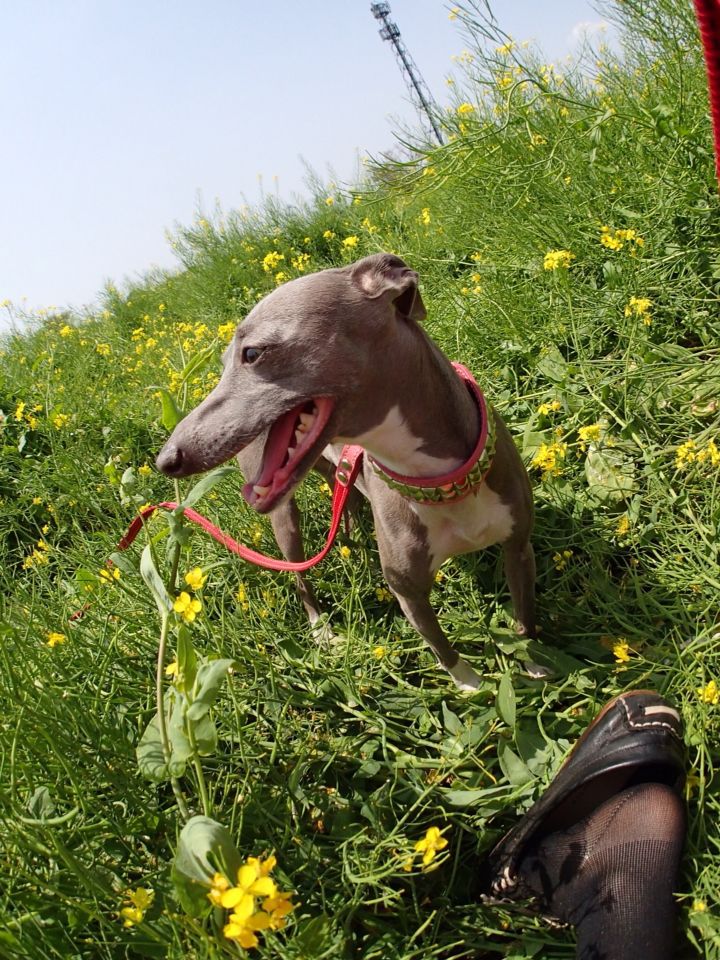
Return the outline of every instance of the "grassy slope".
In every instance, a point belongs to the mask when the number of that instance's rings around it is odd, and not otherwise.
[[[153,711],[158,611],[137,572],[138,549],[118,582],[104,584],[98,574],[138,504],[171,496],[167,481],[146,470],[164,437],[155,390],[164,386],[191,407],[215,381],[215,359],[235,323],[275,282],[385,248],[399,253],[421,272],[430,331],[448,353],[473,367],[513,429],[528,464],[543,450],[555,451],[555,469],[531,468],[536,482],[539,610],[545,654],[556,664],[558,679],[544,684],[524,676],[495,551],[449,563],[436,593],[444,624],[487,678],[478,697],[458,697],[393,604],[386,600],[368,521],[312,576],[336,626],[349,640],[329,652],[315,650],[288,578],[244,567],[200,535],[193,535],[180,566],[207,571],[202,613],[192,630],[197,649],[238,659],[232,682],[216,706],[220,749],[204,762],[217,819],[230,827],[244,855],[276,851],[283,883],[302,904],[288,930],[259,949],[259,956],[396,958],[492,956],[572,957],[572,940],[515,909],[479,905],[474,880],[477,857],[534,798],[602,703],[622,689],[651,685],[667,694],[684,712],[693,777],[688,847],[681,887],[683,940],[701,955],[717,956],[720,931],[709,910],[717,901],[718,801],[712,788],[720,706],[697,692],[720,675],[717,638],[718,468],[708,443],[717,430],[720,380],[718,214],[702,67],[689,4],[627,0],[619,6],[634,43],[622,63],[603,55],[593,82],[570,70],[562,79],[520,48],[480,55],[482,29],[469,12],[467,78],[450,123],[454,139],[412,166],[382,169],[358,201],[320,191],[304,210],[277,207],[198,222],[175,236],[184,270],[107,296],[103,315],[81,322],[58,316],[6,344],[0,363],[0,408],[6,412],[0,473],[3,521],[0,765],[2,903],[0,954],[27,958],[216,957],[224,955],[209,925],[185,917],[173,896],[168,870],[180,823],[171,790],[139,777],[134,748]],[[239,536],[273,550],[267,525],[238,507],[239,481],[230,477],[204,501],[204,511]],[[436,871],[404,870],[414,843],[431,824],[447,828],[449,844]],[[142,924],[126,930],[118,919],[124,890],[152,887],[156,901]],[[308,540],[320,542],[328,503],[316,480],[302,490]],[[619,250],[601,244],[602,227],[635,231]],[[570,268],[542,269],[550,250],[571,251]],[[208,364],[182,380],[180,371],[205,349]],[[690,437],[705,458],[676,463]],[[629,662],[618,664],[611,649],[624,638],[630,649]],[[71,625],[67,617],[87,600],[91,609]],[[633,297],[651,300],[646,310],[626,310]],[[196,788],[190,775],[184,785],[196,810]],[[507,682],[514,688],[516,718],[509,711]],[[50,631],[67,638],[51,648]]]

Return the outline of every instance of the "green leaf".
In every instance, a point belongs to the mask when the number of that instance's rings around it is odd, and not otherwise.
[[[464,731],[464,726],[462,722],[456,714],[448,708],[446,702],[442,700],[442,716],[444,729],[449,733],[453,735],[461,735]]]
[[[217,346],[214,344],[194,354],[190,361],[186,365],[183,370],[180,377],[180,384],[186,383],[191,376],[195,375],[205,368],[217,353]]]
[[[44,820],[52,817],[55,813],[56,808],[51,796],[48,786],[40,786],[34,791],[27,804],[27,808],[31,816],[38,820]]]
[[[303,960],[315,957],[326,956],[326,951],[332,945],[330,940],[332,929],[331,919],[323,913],[302,923],[294,934],[292,942],[295,949],[300,951],[297,955]]]
[[[188,719],[194,722],[198,720],[206,714],[218,696],[222,684],[227,678],[229,668],[235,664],[235,660],[227,659],[218,659],[203,662],[198,669],[196,681],[192,696],[192,703],[188,711]]]
[[[171,757],[168,766],[168,772],[170,777],[178,777],[183,775],[187,765],[187,761],[193,757],[193,750],[190,740],[187,735],[186,726],[187,702],[175,703],[172,713],[169,718],[167,728],[171,751]]]
[[[154,782],[164,782],[170,778],[167,765],[163,751],[159,725],[158,714],[156,713],[146,728],[136,749],[136,755],[139,772],[144,777]]]
[[[227,828],[210,818],[203,816],[195,816],[184,826],[179,838],[177,851],[174,859],[171,876],[175,891],[184,910],[191,916],[197,917],[209,910],[211,905],[207,897],[215,872],[222,872],[229,880],[233,881],[241,864],[241,856]]]
[[[537,365],[537,372],[541,374],[546,378],[554,382],[559,383],[563,381],[567,378],[568,366],[567,362],[556,345],[551,345],[544,350],[542,356]]]
[[[159,574],[155,565],[150,546],[150,544],[144,548],[141,558],[140,569],[141,575],[146,584],[149,588],[154,598],[160,613],[163,617],[173,609],[173,603]]]
[[[496,700],[496,709],[499,717],[504,722],[512,729],[515,727],[516,717],[516,698],[512,682],[511,674],[507,671],[502,677],[499,684]]]
[[[175,684],[176,688],[186,694],[193,688],[197,675],[197,659],[192,641],[191,631],[182,623],[177,629],[177,654],[178,672]]]
[[[181,504],[182,507],[187,507],[196,503],[212,489],[220,480],[229,475],[237,472],[235,466],[231,465],[227,465],[216,468],[205,475],[189,492]]]
[[[184,417],[185,413],[179,408],[173,396],[166,388],[160,387],[153,387],[152,390],[160,393],[161,399],[161,420],[162,424],[168,432],[171,432]]]
[[[512,785],[517,786],[521,786],[533,780],[533,775],[527,766],[523,761],[512,749],[506,741],[500,741],[498,749],[498,757],[500,766],[505,776]]]
[[[197,750],[198,756],[211,756],[216,752],[218,740],[217,730],[214,722],[208,713],[198,720],[191,720],[188,716],[187,723],[191,724]]]
[[[635,485],[633,464],[623,456],[622,452],[606,447],[600,447],[592,442],[588,449],[585,464],[585,473],[590,493],[602,503],[613,502],[630,498],[634,492]]]

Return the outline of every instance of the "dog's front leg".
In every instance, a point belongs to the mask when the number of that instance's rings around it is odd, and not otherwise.
[[[452,677],[459,690],[472,691],[479,689],[481,678],[459,654],[452,645],[443,631],[429,600],[429,593],[412,592],[411,594],[403,593],[392,582],[392,578],[387,579],[406,617],[432,649],[439,663]]]
[[[274,509],[269,515],[273,531],[279,547],[286,559],[292,562],[301,562],[305,560],[305,552],[300,527],[300,515],[295,499],[291,498]],[[295,575],[298,592],[306,612],[315,636],[319,640],[329,639],[324,628],[317,623],[321,617],[320,607],[311,583],[302,573],[296,572]]]
[[[533,547],[529,540],[522,542],[512,539],[503,544],[504,565],[506,577],[512,600],[518,633],[529,638],[536,638],[535,591],[536,569]]]

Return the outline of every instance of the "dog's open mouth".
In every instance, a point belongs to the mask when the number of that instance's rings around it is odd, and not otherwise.
[[[327,424],[334,405],[329,397],[319,397],[300,404],[282,416],[271,426],[265,446],[260,471],[255,480],[244,485],[242,492],[248,503],[259,512],[266,513],[300,477],[311,453],[315,453],[313,463],[322,448],[318,441]]]

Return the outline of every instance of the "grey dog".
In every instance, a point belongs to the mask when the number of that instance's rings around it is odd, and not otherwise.
[[[208,470],[236,455],[246,480],[242,495],[258,513],[269,513],[277,542],[288,560],[304,559],[298,511],[291,494],[313,466],[326,469],[339,460],[343,443],[360,444],[367,452],[357,486],[371,503],[383,573],[405,614],[461,689],[476,690],[480,677],[456,651],[441,628],[429,599],[436,572],[447,558],[500,543],[519,633],[535,636],[535,565],[532,544],[533,507],[529,479],[504,421],[474,393],[419,324],[427,315],[418,289],[418,275],[396,256],[384,253],[286,282],[260,301],[238,327],[226,356],[222,379],[203,402],[178,424],[157,458],[158,469],[176,478]],[[309,582],[298,574],[299,591],[311,623],[318,621],[321,613]],[[487,439],[479,461],[472,462],[481,436]]]

